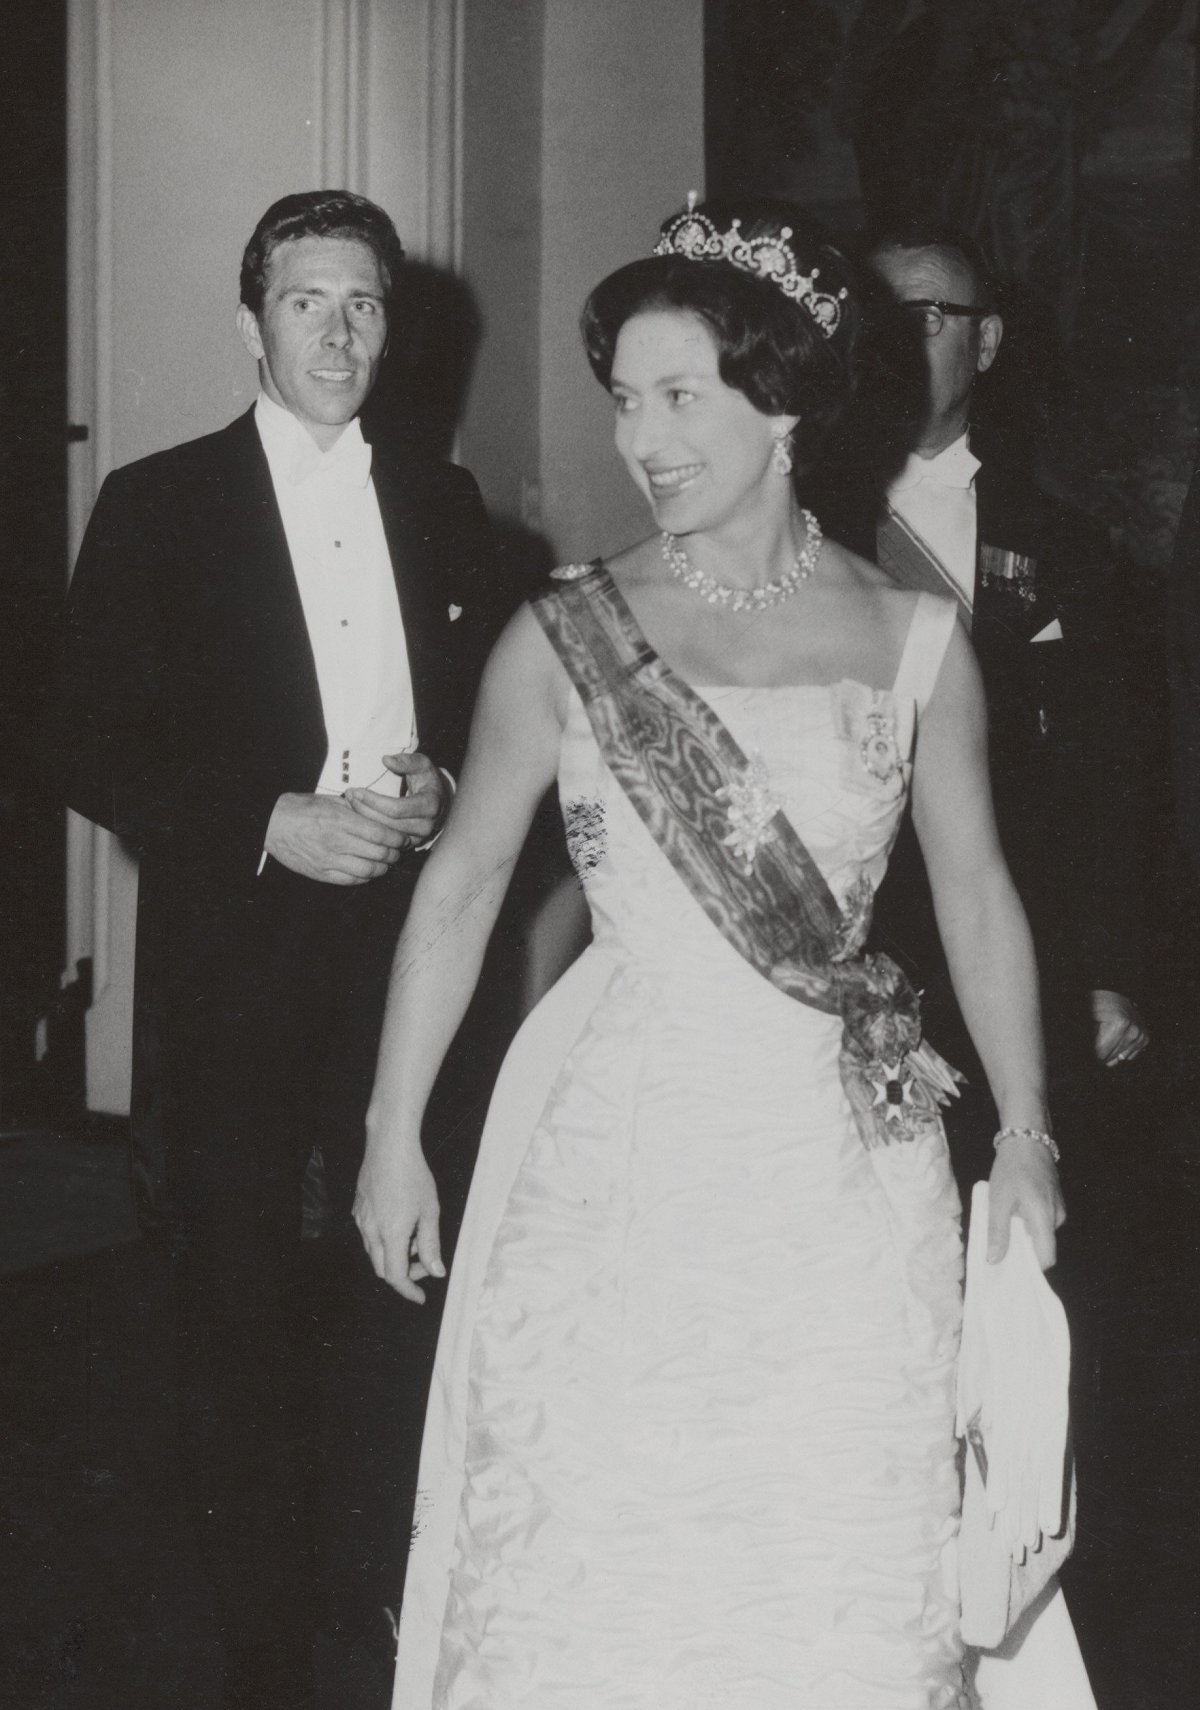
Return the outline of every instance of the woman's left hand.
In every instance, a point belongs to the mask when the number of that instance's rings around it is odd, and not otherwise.
[[[1047,1147],[1037,1139],[1010,1136],[999,1143],[989,1179],[989,1224],[987,1257],[990,1264],[1000,1261],[1008,1250],[1010,1220],[1015,1214],[1022,1217],[1043,1271],[1053,1267],[1056,1257],[1056,1232],[1066,1217],[1056,1165]]]

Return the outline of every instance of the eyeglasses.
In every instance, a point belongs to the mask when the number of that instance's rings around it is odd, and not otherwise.
[[[980,317],[993,312],[986,307],[966,305],[941,300],[923,299],[913,299],[895,304],[897,311],[917,321],[926,339],[936,337],[942,330],[946,317]]]

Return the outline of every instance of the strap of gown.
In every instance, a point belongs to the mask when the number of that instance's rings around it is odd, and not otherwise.
[[[932,694],[958,613],[955,602],[942,596],[924,592],[918,594],[893,688],[895,697],[914,699],[919,713],[924,711]]]

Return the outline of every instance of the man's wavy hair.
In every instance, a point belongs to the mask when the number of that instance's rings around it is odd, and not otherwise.
[[[723,260],[694,260],[678,255],[649,256],[622,267],[595,286],[584,307],[580,328],[591,368],[602,385],[609,388],[616,345],[622,326],[636,314],[656,310],[683,311],[701,320],[717,345],[719,376],[764,414],[796,414],[800,419],[793,435],[798,475],[811,467],[854,393],[859,290],[851,265],[810,218],[792,205],[762,198],[702,202],[698,208],[723,232],[736,216],[743,236],[776,235],[784,225],[793,229],[789,243],[803,272],[819,267],[820,290],[848,289],[837,330],[827,339],[807,310],[774,285]]]
[[[294,193],[273,203],[260,219],[244,251],[240,273],[240,299],[256,317],[261,314],[265,295],[267,270],[272,254],[281,244],[308,236],[350,239],[363,243],[375,255],[389,300],[404,260],[404,251],[390,217],[369,199],[344,190],[321,190]]]

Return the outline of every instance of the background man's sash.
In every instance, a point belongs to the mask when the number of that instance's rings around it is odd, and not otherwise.
[[[952,595],[958,603],[960,620],[970,633],[973,607],[960,585],[923,538],[915,532],[890,505],[876,532],[876,562],[902,587],[913,591]]]

